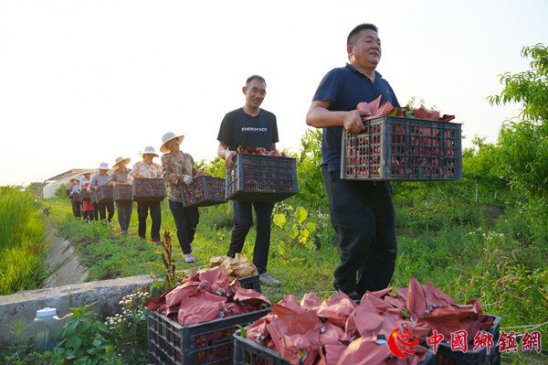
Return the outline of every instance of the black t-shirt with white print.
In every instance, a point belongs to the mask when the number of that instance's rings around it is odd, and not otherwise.
[[[236,150],[238,146],[255,147],[262,147],[269,151],[272,149],[272,144],[278,142],[278,133],[277,128],[276,117],[272,112],[260,109],[258,116],[252,116],[244,112],[243,108],[239,108],[226,114],[221,124],[217,139],[222,143],[227,145],[230,150]]]

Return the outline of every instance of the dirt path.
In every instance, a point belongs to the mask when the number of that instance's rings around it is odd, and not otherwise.
[[[70,241],[58,236],[56,230],[49,224],[47,230],[49,246],[46,261],[48,276],[44,283],[43,288],[50,288],[70,284],[81,283],[85,281],[87,277],[87,269],[79,264]]]

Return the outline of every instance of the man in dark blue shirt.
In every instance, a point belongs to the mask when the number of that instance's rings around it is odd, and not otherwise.
[[[377,27],[371,24],[360,24],[352,30],[347,39],[347,48],[349,63],[345,67],[333,69],[325,75],[316,92],[306,118],[307,125],[323,128],[322,151],[322,170],[328,196],[330,214],[332,224],[338,235],[340,251],[340,264],[335,271],[334,287],[354,297],[360,297],[367,290],[375,291],[385,288],[389,285],[395,266],[397,248],[394,225],[394,212],[391,187],[388,182],[353,181],[340,179],[341,146],[342,127],[350,133],[359,133],[365,130],[361,117],[356,108],[359,102],[371,102],[380,95],[382,102],[390,101],[394,106],[400,106],[390,84],[375,70],[381,58],[381,45]]]
[[[227,113],[222,121],[218,136],[219,144],[217,155],[224,160],[227,167],[231,167],[236,154],[235,150],[240,146],[264,148],[268,151],[275,150],[278,137],[276,118],[273,113],[260,108],[266,94],[266,82],[261,76],[253,75],[247,79],[246,84],[242,89],[246,99],[245,105],[243,107]],[[253,262],[258,269],[261,283],[268,285],[280,285],[279,281],[267,273],[267,268],[271,228],[271,219],[274,203],[268,202],[254,202],[234,200],[233,204],[234,210],[234,223],[231,241],[227,256],[233,257],[242,251],[246,236],[253,222],[252,215],[252,205],[255,210],[256,216],[256,226],[257,232],[254,250]]]

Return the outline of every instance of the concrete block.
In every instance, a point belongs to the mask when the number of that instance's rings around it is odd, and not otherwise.
[[[116,279],[66,285],[52,288],[24,291],[14,294],[0,297],[0,351],[10,340],[10,330],[17,321],[28,328],[27,335],[32,335],[33,321],[36,311],[45,307],[56,307],[59,318],[71,312],[69,307],[79,307],[94,303],[93,309],[100,314],[101,318],[112,315],[118,311],[119,307],[118,303],[121,298],[137,289],[150,286],[154,280],[148,275],[142,275]]]

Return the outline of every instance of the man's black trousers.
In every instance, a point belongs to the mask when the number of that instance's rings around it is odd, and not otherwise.
[[[346,293],[351,293],[355,291],[361,296],[367,290],[374,291],[388,287],[394,271],[397,249],[395,230],[395,217],[392,199],[392,191],[389,182],[353,181],[340,179],[340,171],[328,172],[324,165],[323,170],[323,177],[328,197],[331,222],[338,236],[340,252],[340,265],[336,268],[334,286]]]

